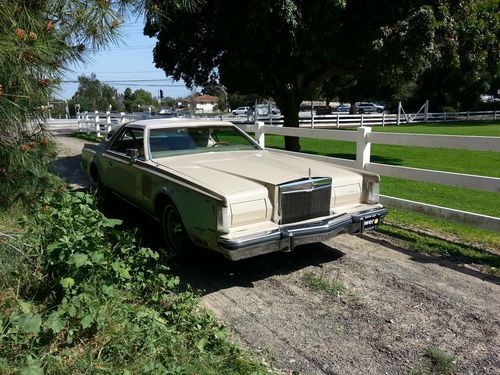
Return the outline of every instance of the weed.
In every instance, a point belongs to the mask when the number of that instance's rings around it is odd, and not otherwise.
[[[132,234],[119,228],[120,221],[104,217],[95,207],[94,197],[88,194],[67,192],[51,199],[45,199],[38,211],[20,221],[26,230],[14,235],[3,236],[0,245],[0,283],[1,287],[0,310],[0,373],[62,374],[69,373],[91,373],[101,371],[108,373],[150,373],[173,374],[188,373],[211,374],[261,374],[267,372],[262,366],[254,362],[227,340],[227,331],[208,313],[200,309],[198,297],[192,293],[177,291],[179,279],[169,273],[168,267],[159,261],[159,255],[151,249],[138,246]]]
[[[453,374],[456,370],[456,363],[455,359],[444,352],[438,348],[434,347],[428,347],[425,352],[425,356],[430,359],[434,371],[440,374]]]
[[[308,288],[314,291],[324,292],[331,295],[339,295],[345,292],[345,287],[340,283],[336,281],[331,282],[325,279],[323,275],[317,275],[311,272],[306,272],[303,276],[303,281]]]

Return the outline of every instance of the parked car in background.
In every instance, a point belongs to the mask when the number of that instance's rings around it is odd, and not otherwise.
[[[332,108],[329,106],[319,106],[315,108],[315,114],[318,115],[330,115],[332,112]]]
[[[177,111],[173,108],[165,108],[167,109],[162,109],[156,112],[156,116],[163,117],[173,117],[177,116]]]
[[[365,171],[352,169],[303,157],[262,149],[251,137],[229,122],[174,119],[141,120],[128,123],[119,128],[109,142],[84,146],[82,153],[82,166],[98,186],[99,196],[104,197],[111,192],[136,206],[160,222],[166,246],[174,252],[186,251],[192,244],[219,252],[233,261],[275,251],[292,251],[297,245],[321,241],[342,233],[359,233],[376,228],[388,211],[379,203],[379,176]]]
[[[385,109],[385,107],[371,102],[361,102],[356,105],[356,109],[358,113],[375,112],[382,113]]]
[[[343,103],[341,104],[335,108],[335,111],[338,112],[350,112],[351,106],[349,103]]]
[[[247,115],[248,112],[250,107],[239,107],[232,111],[232,114],[236,116],[239,115]]]

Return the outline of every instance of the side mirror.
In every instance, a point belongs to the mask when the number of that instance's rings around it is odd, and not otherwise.
[[[126,149],[126,155],[130,158],[131,162],[133,162],[137,161],[138,157],[139,157],[139,153],[138,149],[130,148],[128,149]]]

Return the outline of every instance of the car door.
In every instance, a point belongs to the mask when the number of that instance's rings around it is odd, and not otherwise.
[[[140,193],[141,189],[140,185],[142,172],[136,165],[145,160],[144,151],[144,129],[140,127],[125,126],[106,152],[102,156],[102,163],[101,167],[103,171],[102,175],[104,184],[117,193],[128,200],[134,203],[138,203]],[[127,149],[138,149],[138,157],[137,161],[132,161],[131,157],[127,155]]]

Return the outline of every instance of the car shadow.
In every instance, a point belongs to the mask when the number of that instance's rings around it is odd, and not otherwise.
[[[425,264],[426,263],[434,263],[440,266],[449,268],[455,271],[486,281],[499,285],[500,285],[500,277],[482,272],[479,270],[465,266],[468,264],[463,259],[449,255],[450,256],[426,254],[422,253],[399,246],[382,238],[375,238],[369,235],[362,234],[360,237],[368,241],[379,244],[390,249],[404,254],[410,256],[413,261]]]
[[[49,166],[49,170],[63,179],[68,184],[77,188],[86,188],[93,187],[95,184],[88,176],[82,168],[81,165],[81,155],[77,155],[71,156],[60,157],[54,160]]]
[[[149,247],[161,254],[163,261],[169,268],[172,274],[177,276],[181,279],[180,290],[192,290],[202,295],[236,286],[253,288],[253,283],[274,275],[285,275],[309,266],[320,267],[324,264],[341,258],[345,254],[323,243],[315,243],[299,246],[292,252],[277,252],[237,261],[231,261],[215,251],[192,246],[180,255],[172,256],[165,251],[160,224],[155,220],[136,208],[114,198],[109,204],[99,206],[100,211],[107,217],[117,218],[123,221],[119,228],[125,230],[131,230],[135,232],[136,238],[141,246]]]
[[[345,254],[323,243],[314,243],[306,245],[299,246],[292,252],[277,252],[237,261],[232,261],[212,251],[203,249],[191,249],[192,253],[175,258],[170,265],[172,272],[181,278],[181,289],[192,289],[203,295],[236,286],[248,288],[253,288],[254,282],[276,275],[285,275],[310,266],[320,267],[326,263],[340,259]]]

